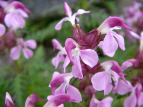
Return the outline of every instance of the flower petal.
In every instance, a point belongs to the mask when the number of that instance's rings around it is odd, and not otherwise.
[[[80,56],[83,62],[87,65],[91,67],[94,67],[98,62],[98,57],[97,53],[93,50],[89,49],[84,49],[86,50],[80,50]]]
[[[5,17],[4,20],[7,26],[14,29],[21,28],[21,29],[24,28],[25,24],[25,21],[23,17],[15,13],[11,12],[12,13],[8,13]]]
[[[94,89],[98,91],[101,91],[105,89],[107,82],[108,78],[108,74],[104,71],[105,72],[99,72],[93,75],[93,77],[91,79],[92,84]]]
[[[54,49],[55,51],[55,49],[62,50],[63,47],[61,46],[60,42],[55,39],[53,39],[52,42]]]
[[[36,102],[39,101],[44,101],[42,99],[38,98],[39,97],[35,94],[32,94],[27,97],[29,98],[27,98],[25,103],[25,107],[35,107]]]
[[[67,55],[64,61],[63,67],[64,69],[64,74],[66,72],[66,68],[67,66],[70,62],[69,58],[68,57]]]
[[[70,85],[67,85],[67,94],[71,97],[69,98],[73,101],[71,102],[75,102],[78,103],[82,101],[82,98],[80,93],[78,89]]]
[[[69,16],[71,16],[72,15],[72,11],[70,7],[67,3],[68,2],[64,2],[64,13]]]
[[[80,9],[75,13],[72,15],[75,16],[86,13],[89,13],[91,11],[86,11],[82,9]]]
[[[78,56],[73,59],[74,61],[73,60],[74,64],[72,67],[72,73],[75,78],[77,78],[82,79],[83,77],[81,65],[80,60],[80,58]]]
[[[4,34],[6,30],[4,25],[0,24],[0,36],[4,35]]]
[[[24,44],[27,48],[28,47],[32,49],[35,49],[36,47],[36,41],[34,40],[28,40],[24,42]]]
[[[131,30],[128,26],[124,24],[124,22],[121,18],[117,17],[110,17],[106,19],[97,29],[101,34],[107,34],[110,28],[119,27],[123,27],[129,30]]]
[[[10,52],[10,55],[11,59],[15,60],[19,59],[20,55],[20,50],[22,49],[18,46],[14,47],[13,47]]]
[[[7,92],[6,91],[5,102],[5,107],[15,107],[15,104],[14,104],[12,99],[9,93]]]
[[[22,50],[24,54],[25,58],[29,59],[30,58],[33,56],[33,52],[29,49],[27,48],[26,48],[22,49]]]
[[[113,102],[113,98],[111,97],[106,97],[106,98],[100,101],[98,105],[100,106],[98,107],[111,107],[111,103]]]
[[[102,48],[105,54],[107,55],[116,51],[118,47],[117,41],[115,39],[110,33],[111,32],[107,33],[107,34],[104,39],[102,43]],[[110,42],[109,43],[109,41],[110,41]]]
[[[124,103],[124,107],[135,107],[137,103],[137,99],[136,98],[135,93],[132,93],[130,96],[125,99]]]
[[[69,20],[69,19],[70,18],[66,17],[62,19],[57,23],[59,24],[56,24],[55,28],[56,30],[60,30],[63,22]]]
[[[69,38],[67,40],[66,38],[65,45],[65,49],[70,60],[73,65],[74,63],[73,62],[72,53],[72,49],[76,48],[75,41],[73,39]]]
[[[125,48],[124,44],[125,46],[124,42],[124,38],[120,35],[115,32],[112,31],[112,33],[116,38],[116,39],[118,42],[119,47],[123,50],[125,50]]]
[[[55,56],[52,60],[52,64],[54,65],[55,69],[57,68],[60,62],[64,61],[64,59],[65,59],[63,55],[62,56],[60,52],[59,52],[56,57]]]

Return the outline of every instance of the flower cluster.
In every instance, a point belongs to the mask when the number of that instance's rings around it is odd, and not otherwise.
[[[6,50],[10,50],[10,57],[12,60],[16,60],[19,59],[20,55],[20,51],[22,50],[24,54],[24,56],[28,59],[33,56],[33,52],[29,49],[26,47],[32,48],[30,49],[35,49],[36,47],[36,42],[33,40],[28,40],[24,42],[23,38],[22,37],[18,37],[17,38],[16,33],[18,29],[23,29],[25,26],[25,18],[29,17],[28,16],[28,13],[31,13],[22,3],[18,1],[14,1],[10,2],[1,0],[0,2],[1,10],[0,10],[2,18],[1,16],[0,19],[0,51],[3,52]]]
[[[72,15],[72,11],[69,5],[64,1],[64,12],[68,17],[63,18],[55,27],[56,30],[61,30],[63,21],[68,21],[71,23],[73,31],[72,32],[72,37],[67,38],[63,47],[58,40],[54,39],[52,41],[53,46],[55,50],[59,50],[56,56],[52,59],[52,63],[56,70],[60,65],[62,68],[62,73],[57,72],[57,71],[53,73],[52,79],[49,85],[51,89],[51,95],[48,95],[47,100],[49,100],[45,103],[44,107],[64,107],[64,102],[70,102],[79,103],[82,101],[84,102],[89,101],[84,105],[91,107],[111,107],[112,103],[114,99],[108,95],[115,94],[124,95],[130,93],[129,97],[124,98],[124,107],[134,107],[138,106],[139,107],[143,105],[143,95],[142,88],[143,82],[137,80],[134,84],[127,80],[126,81],[126,76],[125,72],[130,66],[131,68],[143,71],[143,65],[142,67],[143,61],[143,32],[140,37],[130,29],[134,26],[132,24],[129,28],[120,17],[114,17],[110,16],[97,28],[95,28],[88,33],[86,33],[79,27],[81,26],[77,23],[81,20],[75,16],[82,14],[91,12],[80,9]],[[124,51],[125,49],[125,42],[123,36],[115,32],[114,30],[118,30],[123,28],[132,33],[136,38],[140,39],[140,46],[138,51],[134,59],[130,59],[122,63],[120,66],[117,61],[110,60],[103,62],[99,61],[100,57],[97,51],[98,48],[102,49],[104,55],[111,57],[113,57],[117,51],[118,47]],[[24,24],[24,20],[27,16],[27,12],[31,12],[26,9],[24,5],[19,2],[13,2],[9,4],[3,0],[0,4],[4,9],[6,15],[4,18],[5,23],[10,29],[13,33],[19,28],[23,28]],[[17,41],[17,46],[15,46],[11,49],[10,53],[11,58],[15,60],[19,58],[20,54],[20,50],[22,50],[26,58],[30,58],[34,53],[28,48],[35,49],[37,44],[32,40],[27,40],[25,43],[21,37],[15,41]],[[27,99],[25,103],[25,107],[34,107],[35,103],[42,100],[38,98],[36,94],[31,94]],[[6,107],[13,107],[15,106],[9,94],[7,92],[5,102]],[[100,91],[103,91],[105,98],[100,99],[97,93]],[[13,21],[16,21],[15,18],[19,21],[14,24],[9,20],[8,21],[9,17],[12,17]],[[133,20],[137,20],[133,15],[131,19],[126,18],[129,22]],[[140,4],[134,4],[134,9],[138,9],[140,6]],[[5,27],[1,24],[1,30],[5,31]],[[135,10],[130,9],[128,11],[132,12]],[[127,16],[130,16],[130,12]],[[142,13],[138,13],[139,16]],[[2,32],[2,37],[4,34]]]

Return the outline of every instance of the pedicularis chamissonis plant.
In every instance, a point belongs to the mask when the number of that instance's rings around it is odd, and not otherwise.
[[[77,23],[81,20],[76,16],[86,13],[86,14],[91,12],[86,10],[80,9],[72,15],[72,11],[69,5],[64,1],[64,12],[68,17],[63,18],[55,27],[56,31],[62,29],[62,24],[64,21],[68,21],[71,23],[73,31],[72,32],[72,36],[66,39],[65,46],[62,46],[58,40],[54,39],[52,41],[53,46],[55,50],[59,50],[58,54],[52,59],[52,63],[57,70],[60,62],[62,62],[63,73],[56,72],[53,73],[52,79],[49,85],[51,89],[51,95],[48,94],[47,101],[43,107],[64,107],[64,102],[71,102],[79,104],[80,107],[111,107],[114,100],[111,96],[114,94],[124,95],[129,92],[129,94],[125,96],[123,103],[124,107],[134,107],[143,105],[143,94],[142,89],[143,81],[139,80],[143,78],[136,78],[138,79],[133,85],[129,80],[125,80],[127,75],[123,73],[127,68],[131,67],[140,71],[143,72],[143,32],[139,37],[130,27],[134,26],[132,24],[129,28],[125,23],[121,18],[117,17],[110,16],[97,28],[95,28],[88,33],[84,33],[79,24]],[[0,50],[3,51],[7,48],[10,49],[10,57],[13,61],[19,59],[21,49],[23,52],[25,57],[28,59],[33,56],[33,52],[28,48],[35,49],[36,47],[36,42],[33,40],[29,40],[25,41],[21,38],[17,38],[15,35],[17,29],[22,29],[25,25],[25,20],[30,12],[23,4],[17,1],[9,2],[4,1],[0,1],[0,4],[4,11],[4,17],[3,21],[0,25],[0,39],[3,44],[1,44]],[[102,49],[104,55],[112,57],[116,54],[118,47],[124,51],[125,49],[125,42],[123,36],[117,33],[113,30],[119,30],[122,28],[127,30],[134,36],[140,40],[140,46],[136,55],[134,59],[130,59],[126,61],[120,66],[117,62],[113,60],[109,60],[104,62],[99,62],[100,58],[97,51],[98,47]],[[26,100],[25,107],[33,107],[37,101],[43,101],[35,94],[31,94]],[[5,99],[5,107],[14,107],[16,106],[8,92],[7,91]],[[129,19],[127,15],[127,23],[133,20],[137,21],[136,16]],[[98,95],[99,91],[103,91],[104,97],[99,99]],[[138,9],[137,5],[141,4],[134,4],[134,9]],[[134,10],[130,9],[127,11],[133,12],[134,15]],[[6,41],[11,38],[8,43],[8,45]],[[141,15],[140,11],[137,15]],[[68,68],[70,64],[71,69]]]

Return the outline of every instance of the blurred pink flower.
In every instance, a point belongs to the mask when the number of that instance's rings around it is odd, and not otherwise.
[[[0,36],[3,36],[5,34],[6,30],[4,25],[2,24],[0,24]]]
[[[9,93],[7,92],[6,91],[5,102],[5,107],[16,107]]]
[[[35,49],[36,48],[36,44],[35,40],[28,40],[24,42],[22,38],[18,38],[20,39],[17,39],[17,46],[13,47],[10,51],[10,57],[14,60],[15,60],[19,59],[20,55],[20,51],[22,50],[24,54],[25,58],[29,59],[30,58],[33,56],[33,52],[28,48]]]
[[[25,25],[25,19],[23,19],[28,17],[28,14],[26,13],[31,13],[22,3],[18,1],[14,1],[10,3],[6,1],[0,1],[0,7],[1,5],[3,9],[4,7],[4,11],[7,13],[4,19],[5,23],[8,27],[13,29],[15,30],[19,28],[20,28],[22,29]]]

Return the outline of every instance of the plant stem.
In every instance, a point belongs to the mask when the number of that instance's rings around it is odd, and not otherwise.
[[[20,73],[21,71],[21,69],[17,60],[13,62],[15,63],[14,64],[16,68],[16,73]]]

